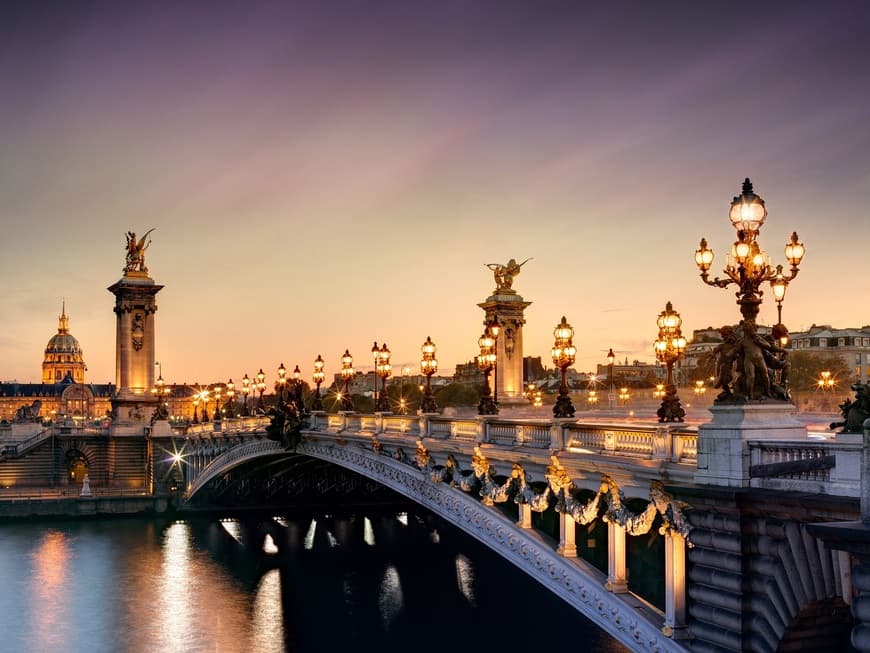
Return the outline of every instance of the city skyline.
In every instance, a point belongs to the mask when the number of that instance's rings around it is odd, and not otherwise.
[[[692,258],[702,236],[716,253],[711,275],[719,274],[735,236],[727,217],[729,203],[749,176],[770,213],[758,239],[777,265],[792,231],[797,231],[808,252],[783,302],[783,322],[794,332],[820,322],[843,328],[870,324],[861,300],[870,289],[863,263],[870,230],[870,136],[865,123],[870,90],[870,6],[857,2],[708,6],[679,2],[666,9],[632,2],[591,9],[568,3],[439,3],[437,8],[394,3],[329,8],[277,3],[146,8],[95,2],[85,7],[3,7],[0,48],[0,218],[6,231],[0,250],[0,273],[7,282],[0,339],[0,380],[37,381],[44,348],[65,300],[71,333],[81,342],[91,383],[114,382],[115,315],[109,286],[122,276],[125,232],[155,229],[145,262],[159,285],[156,355],[167,383],[235,381],[262,368],[271,381],[280,362],[310,379],[314,358],[321,354],[331,379],[346,348],[360,371],[370,370],[372,341],[389,344],[396,375],[407,365],[417,375],[422,341],[433,338],[442,375],[473,359],[483,323],[482,303],[496,286],[485,264],[532,257],[512,285],[528,302],[523,351],[552,367],[553,330],[564,314],[575,330],[578,372],[593,371],[611,347],[619,359],[652,361],[657,316],[669,300],[682,315],[684,332],[739,321],[733,292],[704,286]],[[776,323],[776,304],[767,290],[759,321]]]

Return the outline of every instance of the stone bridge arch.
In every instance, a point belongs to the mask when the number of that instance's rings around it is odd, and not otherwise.
[[[426,508],[486,545],[493,551],[531,576],[633,651],[685,651],[683,647],[661,632],[659,616],[646,610],[642,602],[629,594],[616,595],[604,588],[604,574],[582,559],[564,557],[558,554],[551,543],[534,531],[521,528],[498,510],[486,505],[477,497],[445,483],[433,482],[427,473],[407,463],[362,447],[307,440],[295,447],[295,453],[329,462],[371,479]],[[285,455],[289,452],[279,443],[267,438],[241,444],[220,454],[204,467],[190,485],[185,495],[189,501],[211,480],[246,462],[261,458]]]

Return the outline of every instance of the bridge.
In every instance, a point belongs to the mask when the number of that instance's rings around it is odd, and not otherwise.
[[[450,418],[433,414],[416,416],[314,412],[296,442],[280,442],[267,438],[265,418],[247,418],[190,426],[181,433],[152,437],[153,480],[178,489],[181,509],[189,509],[212,488],[259,481],[272,484],[280,469],[296,469],[305,461],[322,461],[388,488],[426,508],[472,536],[543,584],[632,650],[666,651],[831,650],[832,641],[848,648],[853,590],[849,554],[829,547],[812,531],[814,524],[857,520],[859,514],[862,445],[859,438],[826,440],[757,439],[748,442],[748,481],[744,488],[708,485],[699,472],[698,429],[675,424],[584,423],[571,419]]]

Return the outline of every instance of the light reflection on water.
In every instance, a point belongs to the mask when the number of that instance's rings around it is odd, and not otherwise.
[[[586,651],[625,651],[593,626],[583,631],[578,613],[472,540],[432,517],[385,512],[371,516],[330,516],[239,518],[224,523],[213,517],[195,516],[179,521],[141,519],[0,523],[0,650],[4,653],[189,653],[298,652],[351,650],[393,652],[443,650],[444,639],[420,634],[438,632],[447,623],[454,632],[485,631],[491,646],[540,646],[543,632],[505,627],[507,597],[522,597],[550,616],[550,623],[572,623],[571,640],[580,637]],[[267,556],[262,545],[271,539],[278,553]],[[550,631],[543,642],[558,638],[560,631]]]

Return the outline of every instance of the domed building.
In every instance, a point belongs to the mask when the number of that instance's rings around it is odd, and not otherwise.
[[[66,314],[64,302],[59,320],[57,333],[50,338],[45,348],[41,383],[26,383],[10,382],[0,383],[0,420],[10,421],[21,419],[26,421],[52,420],[69,417],[83,419],[103,418],[110,410],[114,384],[84,384],[86,367],[81,346],[69,329],[69,318]]]
[[[62,308],[62,314],[59,318],[58,333],[51,337],[45,349],[45,356],[42,365],[42,384],[61,383],[68,375],[74,383],[84,384],[84,373],[86,369],[81,348],[78,341],[69,331],[69,318],[65,312],[65,301]]]

